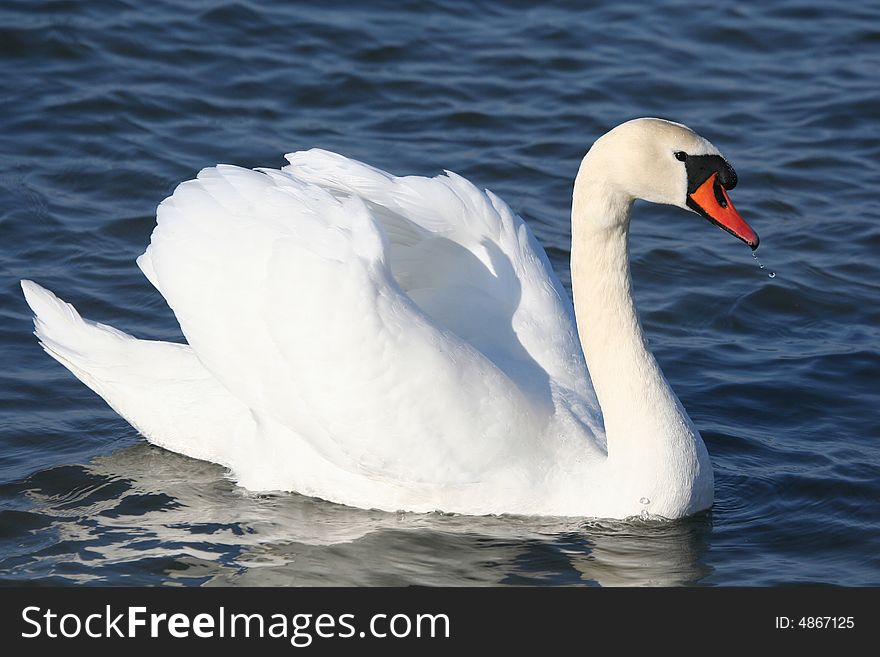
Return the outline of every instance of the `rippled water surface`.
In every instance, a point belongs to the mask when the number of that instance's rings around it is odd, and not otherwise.
[[[878,108],[880,104],[880,3],[781,2],[550,3],[428,1],[351,3],[106,1],[9,2],[0,5],[0,354],[0,578],[7,583],[197,584],[436,584],[669,585],[880,584],[880,352],[880,232]],[[687,212],[637,204],[632,241],[636,293],[651,345],[673,386],[706,439],[716,473],[716,502],[710,514],[674,523],[605,524],[582,520],[394,514],[354,510],[294,495],[253,495],[229,482],[222,468],[154,448],[37,346],[17,280],[31,277],[77,305],[83,315],[144,337],[182,341],[175,319],[133,263],[148,241],[157,203],[203,166],[224,162],[250,166],[281,166],[284,152],[318,145],[399,173],[435,174],[449,168],[504,197],[530,224],[568,286],[570,186],[582,154],[595,138],[620,121],[647,114],[684,122],[712,140],[736,166],[740,179],[733,201],[762,237],[760,270],[744,245]]]

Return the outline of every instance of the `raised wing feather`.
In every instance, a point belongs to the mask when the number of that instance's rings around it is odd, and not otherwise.
[[[472,273],[490,263],[489,275],[498,277],[507,259],[501,246],[485,238],[479,255],[444,231],[442,221],[414,223],[409,217],[368,197],[313,185],[295,172],[260,172],[221,166],[204,170],[195,181],[184,183],[160,207],[151,245],[138,262],[172,307],[194,352],[211,373],[254,412],[289,427],[330,463],[343,469],[401,481],[451,483],[480,479],[487,471],[514,465],[518,458],[529,459],[538,448],[535,439],[551,414],[551,405],[521,383],[523,371],[538,367],[529,352],[493,351],[487,335],[505,318],[488,294],[474,305],[470,293],[490,289],[464,280],[445,289],[469,309],[486,307],[481,319],[467,324],[464,313],[430,314],[441,307],[440,290],[414,286],[425,271],[406,259],[406,238],[428,255],[450,250],[460,262],[449,269],[446,280],[437,269],[449,254],[426,258],[435,287],[468,267]],[[409,268],[410,295],[401,288],[393,270],[396,256],[402,273]]]
[[[389,239],[389,266],[403,289],[429,316],[446,325],[485,354],[534,399],[547,400],[564,395],[600,440],[603,434],[597,402],[579,344],[572,305],[543,250],[524,221],[513,213],[504,201],[490,192],[481,192],[467,180],[451,172],[431,179],[417,176],[396,177],[378,169],[331,152],[315,149],[286,155],[290,165],[284,169],[302,179],[337,192],[358,196],[366,201]]]

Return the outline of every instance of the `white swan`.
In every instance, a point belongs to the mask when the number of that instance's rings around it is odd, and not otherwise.
[[[73,307],[29,280],[21,283],[43,348],[103,398],[152,443],[189,456],[224,464],[242,486],[257,490],[288,490],[362,508],[483,514],[507,513],[622,518],[643,514],[676,518],[708,508],[713,502],[713,473],[704,443],[647,348],[632,296],[628,254],[629,213],[636,197],[696,211],[756,248],[758,238],[732,207],[725,190],[735,186],[736,174],[710,143],[681,125],[657,119],[639,119],[620,125],[596,141],[583,160],[574,187],[572,214],[572,278],[574,309],[528,226],[500,199],[452,173],[434,178],[398,177],[320,149],[290,154],[283,170],[249,170],[223,165],[203,170],[196,180],[183,183],[158,208],[156,229],[138,265],[172,307],[189,345],[139,340],[110,327],[82,319]]]

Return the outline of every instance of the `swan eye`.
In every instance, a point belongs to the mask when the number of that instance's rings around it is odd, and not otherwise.
[[[688,157],[688,154],[682,151],[675,151],[674,155],[676,159],[682,162],[686,161]]]

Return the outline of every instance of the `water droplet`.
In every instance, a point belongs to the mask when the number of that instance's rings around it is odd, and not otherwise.
[[[758,258],[756,251],[752,251],[751,255],[756,262],[759,266],[759,269],[764,270],[765,266]],[[768,273],[768,277],[772,279],[776,277],[776,273],[772,271]]]
[[[760,261],[757,256],[756,251],[752,251],[751,255],[756,262],[759,266],[760,269],[764,269],[764,266]]]
[[[645,497],[641,497],[639,501],[641,504],[646,505],[650,503],[650,502],[649,498]]]

